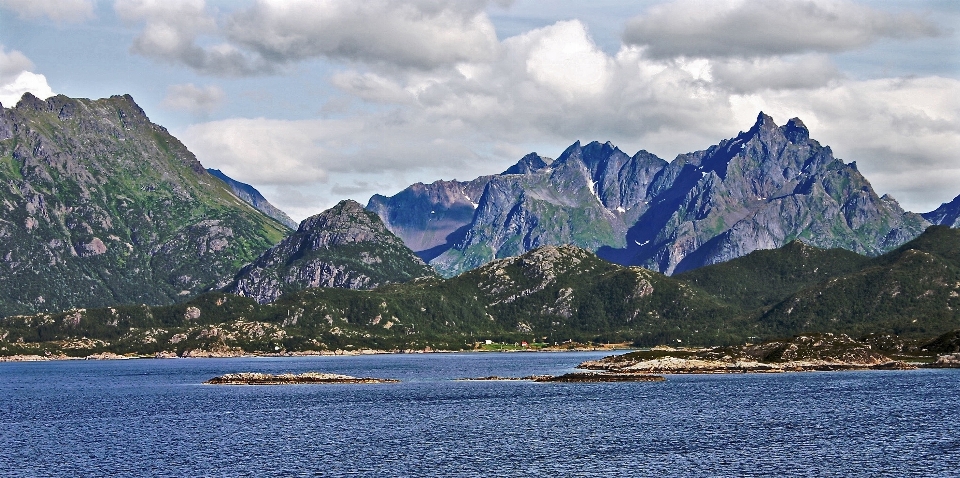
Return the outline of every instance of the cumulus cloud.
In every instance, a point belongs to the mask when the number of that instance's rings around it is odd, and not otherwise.
[[[34,65],[22,52],[16,50],[12,50],[8,52],[4,46],[0,44],[0,84],[6,84],[12,81],[23,72],[32,69]]]
[[[200,73],[218,76],[247,76],[278,73],[299,62],[320,58],[428,70],[464,62],[488,61],[494,58],[499,44],[493,24],[483,10],[486,1],[416,0],[401,2],[382,0],[347,2],[328,0],[259,0],[247,7],[223,15],[208,7],[204,0],[165,1],[161,0],[117,0],[115,10],[120,18],[130,24],[143,23],[143,30],[131,46],[131,52],[156,60],[188,67]]]
[[[29,92],[42,99],[55,95],[43,75],[27,71],[33,68],[33,63],[19,51],[15,50],[8,51],[0,44],[0,103],[8,107],[13,106],[18,102],[24,93]]]
[[[705,57],[750,57],[795,54],[815,52],[832,53],[863,47],[882,38],[911,39],[941,35],[941,31],[930,19],[911,13],[891,13],[842,0],[795,0],[773,1],[720,0],[714,1],[681,0],[651,8],[648,12],[628,21],[622,36],[624,43],[645,47],[648,54],[656,58],[670,58],[680,56]]]
[[[203,36],[215,36],[218,31],[216,20],[208,10],[203,0],[187,0],[176,2],[160,0],[120,0],[115,3],[115,11],[122,20],[130,24],[141,22],[145,24],[143,30],[130,47],[130,52],[168,63],[186,66],[201,73],[222,76],[245,76],[273,72],[273,67],[257,56],[245,52],[226,42],[201,46],[199,42]]]
[[[94,7],[92,0],[0,0],[0,8],[11,10],[17,13],[19,17],[31,19],[46,17],[56,22],[81,22],[94,17],[93,11]]]
[[[200,87],[191,83],[185,84],[172,85],[168,88],[167,93],[161,104],[165,108],[180,111],[184,111],[196,115],[209,115],[221,107],[226,99],[224,91],[219,87],[215,85]]]
[[[842,74],[833,62],[826,55],[810,54],[792,58],[775,57],[771,58],[737,59],[721,59],[710,62],[711,77],[734,93],[742,94],[767,89],[779,90],[786,89],[806,89],[826,86],[830,81],[842,78]]]
[[[227,22],[226,33],[231,40],[255,51],[271,62],[283,63],[321,57],[351,61],[378,62],[401,66],[427,69],[456,63],[489,60],[495,54],[497,43],[494,27],[482,10],[484,2],[429,0],[402,2],[379,0],[356,2],[301,0],[260,0],[250,8],[232,15]]]

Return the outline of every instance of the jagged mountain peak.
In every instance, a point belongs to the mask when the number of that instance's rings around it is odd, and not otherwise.
[[[799,144],[807,141],[810,139],[809,135],[809,131],[801,120],[795,117],[790,119],[787,124],[781,127],[781,131],[790,142]]]

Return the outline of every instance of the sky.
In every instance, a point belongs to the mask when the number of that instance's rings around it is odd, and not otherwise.
[[[177,1],[165,0],[0,0],[0,104],[13,107],[26,90],[42,98],[57,94],[91,99],[130,93],[150,118],[182,140],[203,164],[258,188],[271,202],[299,221],[349,197],[365,204],[372,194],[393,195],[414,182],[473,178],[502,171],[531,151],[554,158],[575,141],[610,141],[628,154],[644,149],[670,161],[678,154],[701,150],[750,128],[761,110],[780,124],[799,116],[814,137],[846,162],[854,161],[879,194],[891,194],[907,210],[924,213],[960,195],[960,2],[949,0],[872,1],[822,0],[745,1],[385,0],[348,1],[308,0]]]

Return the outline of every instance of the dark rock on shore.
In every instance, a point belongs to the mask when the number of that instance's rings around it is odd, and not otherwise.
[[[653,382],[666,381],[662,375],[655,375],[639,373],[568,373],[563,375],[543,378],[535,381],[543,382],[583,383],[620,382]]]

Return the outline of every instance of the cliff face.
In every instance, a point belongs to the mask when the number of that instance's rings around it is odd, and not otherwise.
[[[0,274],[0,315],[130,303],[163,304],[185,299],[203,291],[224,285],[223,279],[281,238],[285,228],[237,199],[221,182],[208,174],[190,151],[162,127],[152,123],[129,95],[93,101],[56,96],[44,101],[26,93],[17,106],[0,111]]]
[[[378,216],[366,210],[357,202],[345,200],[328,210],[304,220],[297,231],[264,253],[252,263],[243,268],[226,291],[240,295],[251,297],[261,303],[267,303],[286,293],[314,287],[331,287],[351,289],[371,289],[387,283],[404,282],[420,277],[433,277],[435,273],[394,235],[387,230]]]
[[[248,184],[234,180],[219,170],[207,168],[207,172],[223,181],[236,196],[249,204],[264,214],[276,220],[285,226],[291,229],[297,229],[297,223],[284,212],[273,205],[255,188]]]
[[[671,164],[643,150],[630,157],[609,143],[573,144],[555,161],[547,161],[532,153],[502,174],[476,180],[484,186],[471,219],[465,223],[466,209],[443,243],[434,235],[433,254],[426,257],[441,274],[450,277],[496,258],[519,254],[542,245],[572,244],[596,252],[600,257],[623,265],[638,265],[669,274],[743,256],[755,250],[776,248],[798,239],[822,248],[840,247],[863,254],[878,255],[920,234],[929,223],[922,216],[904,211],[891,196],[879,197],[854,165],[834,158],[831,150],[810,138],[807,128],[796,117],[781,127],[761,112],[753,128],[706,150],[680,155]],[[424,231],[422,209],[434,205],[410,195],[403,220],[377,196],[369,208],[392,219],[386,223],[393,230],[403,229],[405,239]]]
[[[958,196],[950,202],[942,204],[940,207],[933,211],[921,215],[933,225],[942,225],[956,228],[960,227],[960,196]]]

